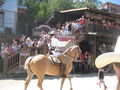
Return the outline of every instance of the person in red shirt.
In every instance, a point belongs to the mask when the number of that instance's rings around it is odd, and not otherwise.
[[[82,27],[83,26],[85,25],[85,17],[83,15],[82,18],[79,19],[79,21]]]
[[[6,50],[5,48],[5,52],[9,55],[15,54],[14,53],[14,51],[11,45],[7,45]]]
[[[80,31],[81,29],[81,33],[86,33],[86,27],[85,29],[86,20],[84,16],[82,16],[79,20],[79,22],[81,27]]]

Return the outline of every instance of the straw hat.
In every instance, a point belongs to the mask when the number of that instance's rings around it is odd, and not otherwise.
[[[120,63],[120,54],[118,54],[114,52],[108,52],[110,53],[105,53],[98,56],[95,61],[95,64],[97,68],[101,68],[112,63],[116,62]]]
[[[117,62],[118,63],[120,63],[120,36],[119,36],[116,44],[114,52],[110,52],[102,54],[97,57],[95,61],[95,64],[97,68],[101,68],[109,64]]]

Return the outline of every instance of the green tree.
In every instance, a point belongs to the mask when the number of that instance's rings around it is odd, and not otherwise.
[[[40,9],[40,5],[37,1],[36,3],[36,0],[26,0],[25,5],[27,8],[26,17],[27,19],[32,21],[33,20],[34,21],[37,17],[38,12]]]
[[[38,12],[36,16],[36,19],[39,20],[44,21],[48,19],[47,15],[48,3],[49,0],[45,0],[39,3],[39,7],[40,7]]]
[[[73,0],[49,0],[48,5],[47,14],[49,18],[53,13],[55,11],[59,11],[69,9],[71,9],[73,4]]]
[[[54,11],[58,11],[74,8],[87,7],[96,8],[98,5],[100,1],[98,0],[42,0],[42,2],[39,2],[39,0],[21,0],[26,2],[22,3],[26,6],[27,6],[27,12],[25,16],[26,16],[26,19],[33,21],[37,21],[39,20],[44,21],[51,17],[53,15]]]
[[[96,8],[102,4],[99,0],[76,0],[73,5],[74,7],[75,8],[88,7],[92,8]]]
[[[26,22],[27,28],[26,32],[27,32],[28,35],[31,35],[32,31],[32,28],[36,27],[35,26],[35,22],[37,19],[38,12],[40,9],[39,3],[37,2],[35,1],[37,0],[27,0],[23,3],[21,4],[27,7],[27,8],[26,12],[22,18],[22,22],[21,20],[22,23],[23,21]]]
[[[89,7],[96,8],[99,3],[97,2],[100,0],[75,0],[77,1],[73,0],[42,0],[40,3],[40,0],[20,0],[21,5],[23,5],[27,7],[27,9],[26,13],[23,17],[23,21],[27,22],[28,29],[27,32],[31,34],[31,31],[34,26],[35,28],[35,22],[38,21],[46,21],[53,15],[54,11],[58,11],[70,9],[75,8],[85,7]]]

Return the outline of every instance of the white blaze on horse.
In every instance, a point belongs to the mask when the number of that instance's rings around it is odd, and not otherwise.
[[[27,88],[29,84],[32,79],[33,76],[36,75],[38,79],[38,87],[42,90],[43,90],[42,84],[45,76],[46,75],[59,76],[60,74],[60,65],[56,65],[51,62],[49,56],[44,55],[40,54],[42,55],[35,55],[37,56],[27,58],[26,62],[25,63],[25,68],[27,71],[27,77],[25,83],[25,90],[27,90]],[[70,84],[70,89],[72,90],[72,86],[71,79],[69,76],[70,71],[71,73],[72,67],[72,62],[74,58],[79,58],[80,56],[81,51],[79,47],[76,45],[74,46],[72,46],[67,49],[63,54],[59,55],[59,57],[61,60],[59,61],[63,60],[62,62],[66,63],[66,71],[64,73],[67,77],[69,80]],[[62,90],[63,85],[66,78],[66,77],[62,77],[61,85],[60,90]]]

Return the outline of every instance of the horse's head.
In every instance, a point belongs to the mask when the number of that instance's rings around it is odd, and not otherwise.
[[[81,48],[80,50],[79,46],[75,45],[77,46],[72,46],[65,51],[64,54],[68,55],[73,58],[80,58]]]

